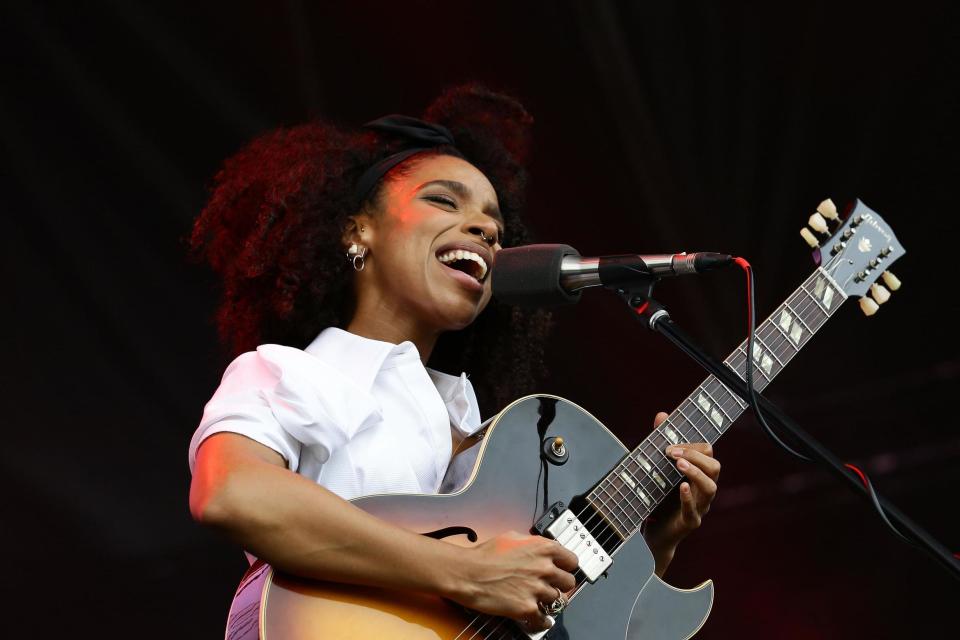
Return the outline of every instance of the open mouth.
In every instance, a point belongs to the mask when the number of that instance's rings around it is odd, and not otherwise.
[[[438,260],[447,267],[464,273],[470,276],[480,283],[483,282],[488,272],[488,268],[486,263],[482,257],[478,254],[468,250],[456,249],[454,250],[444,251],[437,254]]]

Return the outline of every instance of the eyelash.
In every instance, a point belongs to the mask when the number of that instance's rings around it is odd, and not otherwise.
[[[456,202],[451,198],[447,196],[439,195],[431,195],[426,197],[426,199],[437,202],[456,208]]]
[[[426,195],[425,199],[443,204],[451,207],[456,208],[457,204],[452,198],[442,195]],[[503,228],[498,227],[498,243],[502,245],[503,241],[504,232]]]

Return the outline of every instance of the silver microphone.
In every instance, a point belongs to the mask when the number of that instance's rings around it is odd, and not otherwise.
[[[549,306],[578,302],[581,289],[598,286],[613,286],[632,283],[642,278],[695,274],[732,263],[732,256],[716,253],[640,254],[594,257],[582,257],[572,246],[556,244],[540,244],[504,249],[497,253],[492,275],[493,294],[503,303],[524,306]]]

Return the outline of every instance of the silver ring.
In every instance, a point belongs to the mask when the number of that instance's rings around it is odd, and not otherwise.
[[[558,597],[553,601],[549,607],[549,614],[556,615],[560,613],[564,610],[568,603],[567,599],[563,595],[559,588],[557,588],[558,593]]]

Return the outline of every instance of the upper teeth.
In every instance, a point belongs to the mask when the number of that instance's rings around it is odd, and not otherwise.
[[[441,263],[449,263],[457,260],[461,260],[465,259],[475,261],[480,267],[480,274],[477,280],[483,280],[487,272],[487,266],[485,261],[477,254],[473,252],[465,250],[452,250],[437,256]]]

